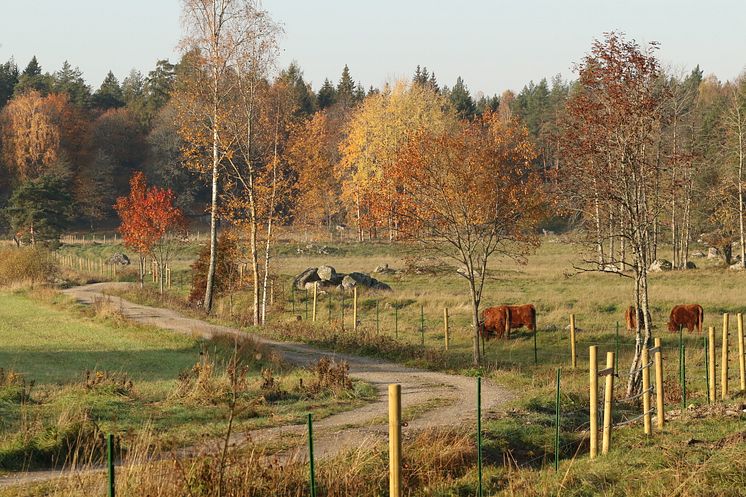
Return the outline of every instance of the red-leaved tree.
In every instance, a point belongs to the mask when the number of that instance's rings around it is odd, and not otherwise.
[[[171,190],[160,188],[156,186],[148,187],[143,172],[135,172],[130,180],[130,194],[126,197],[118,197],[115,207],[121,221],[119,230],[126,246],[136,251],[139,256],[139,274],[141,288],[144,284],[145,259],[149,254],[157,261],[161,294],[164,289],[164,271],[172,253],[174,237],[184,231],[185,222],[181,210],[175,206],[175,196]]]

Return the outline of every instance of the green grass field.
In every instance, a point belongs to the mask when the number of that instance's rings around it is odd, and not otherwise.
[[[226,429],[228,408],[220,388],[225,379],[220,376],[232,352],[231,344],[214,341],[205,342],[162,330],[129,324],[116,316],[116,308],[98,316],[77,308],[62,297],[47,292],[23,293],[0,292],[0,367],[4,370],[0,383],[0,469],[16,469],[61,464],[62,452],[88,423],[97,431],[133,435],[147,427],[158,434],[158,443],[166,448],[197,444],[202,437],[221,435]],[[340,397],[326,392],[311,396],[297,388],[299,378],[312,382],[313,373],[274,362],[265,350],[262,359],[256,360],[256,348],[250,346],[240,355],[247,368],[247,384],[243,395],[248,399],[270,399],[252,403],[252,408],[242,412],[237,421],[236,431],[301,422],[306,412],[313,410],[318,417],[359,405],[372,395],[372,388],[358,383],[355,391]],[[214,361],[214,377],[205,379],[206,385],[217,389],[213,397],[178,394],[182,376],[201,361],[201,351]],[[271,392],[263,390],[261,373],[264,368],[272,369],[277,383]],[[23,379],[8,379],[15,374]]]

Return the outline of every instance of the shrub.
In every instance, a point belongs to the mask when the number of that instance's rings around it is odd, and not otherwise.
[[[52,281],[58,272],[57,262],[48,250],[37,247],[21,247],[0,249],[0,286],[9,286],[30,283],[32,287],[36,284]]]
[[[238,268],[240,261],[238,247],[234,238],[226,233],[220,235],[217,244],[217,262],[214,279],[214,295],[217,297],[235,290],[240,282],[240,276]],[[207,279],[207,273],[209,268],[210,248],[207,244],[200,250],[198,258],[192,266],[193,276],[191,289],[188,301],[194,305],[201,305],[204,297]]]

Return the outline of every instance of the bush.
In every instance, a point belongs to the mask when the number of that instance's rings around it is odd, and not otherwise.
[[[218,238],[217,247],[217,261],[214,279],[214,296],[217,297],[234,291],[240,283],[240,274],[238,268],[240,261],[240,256],[237,244],[234,238],[225,233]],[[192,266],[193,274],[192,286],[188,300],[194,306],[202,305],[206,286],[210,254],[210,247],[207,245],[200,250],[198,258]]]
[[[30,283],[32,287],[36,284],[52,281],[57,274],[58,270],[57,262],[48,250],[36,247],[21,247],[0,249],[0,286],[8,286],[26,283]]]

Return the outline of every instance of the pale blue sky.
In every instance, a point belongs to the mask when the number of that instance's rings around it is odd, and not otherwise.
[[[344,64],[349,64],[353,77],[368,86],[411,75],[418,63],[435,71],[441,83],[451,86],[459,74],[464,78],[472,92],[498,93],[507,88],[518,90],[527,82],[560,73],[570,78],[572,64],[588,52],[592,39],[609,30],[621,30],[640,41],[661,41],[660,59],[667,66],[690,69],[699,62],[706,74],[714,73],[723,80],[733,78],[746,68],[746,0],[513,0],[470,0],[454,1],[426,0],[264,0],[263,4],[285,28],[280,64],[285,65],[295,58],[316,89],[326,76],[336,80]],[[176,46],[180,37],[180,0],[2,0],[0,10],[0,63],[13,56],[22,69],[34,53],[45,70],[57,70],[65,59],[82,70],[95,89],[110,68],[120,79],[134,67],[146,73],[159,58],[178,59]]]

